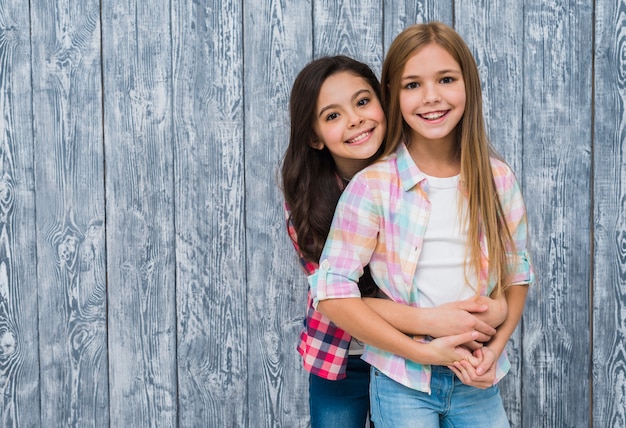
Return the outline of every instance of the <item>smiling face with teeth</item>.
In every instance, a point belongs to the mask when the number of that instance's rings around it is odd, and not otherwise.
[[[341,71],[328,77],[321,87],[315,111],[314,128],[318,140],[310,144],[315,148],[321,150],[327,148],[332,155],[339,173],[342,177],[350,178],[358,171],[367,165],[369,159],[375,155],[381,146],[386,131],[386,120],[381,104],[374,90],[365,79],[351,72]]]
[[[404,119],[411,129],[411,138],[410,145],[432,146],[434,142],[440,150],[442,145],[450,149],[455,149],[457,145],[455,130],[464,114],[466,101],[466,91],[461,68],[455,59],[442,47],[435,43],[430,43],[420,49],[406,62],[402,75],[400,95],[400,109]]]

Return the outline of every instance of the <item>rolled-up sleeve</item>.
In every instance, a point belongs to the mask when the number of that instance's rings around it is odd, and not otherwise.
[[[340,298],[361,297],[358,285],[358,279],[362,276],[364,267],[370,260],[375,245],[378,232],[378,218],[367,183],[363,180],[358,180],[357,175],[345,189],[338,203],[328,237],[321,256],[318,270],[308,277],[315,308],[320,300]]]
[[[521,190],[514,174],[507,165],[500,165],[496,170],[496,185],[499,190],[502,207],[505,217],[506,224],[511,234],[515,248],[509,252],[508,257],[510,265],[509,270],[510,276],[509,285],[515,285],[525,284],[532,285],[535,281],[535,276],[528,246],[528,230],[526,210],[525,204]]]

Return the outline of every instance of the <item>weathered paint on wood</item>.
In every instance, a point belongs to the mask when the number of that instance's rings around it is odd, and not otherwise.
[[[173,42],[175,197],[177,328],[178,336],[178,420],[181,426],[246,426],[248,414],[247,407],[248,323],[246,279],[246,250],[244,188],[243,51],[241,5],[234,1],[207,2],[182,1],[173,3],[172,35]]]
[[[255,2],[178,0],[150,2],[30,1],[30,10],[17,0],[0,3],[0,388],[2,426],[243,426],[308,427],[307,376],[295,349],[305,310],[306,282],[285,232],[278,172],[288,137],[287,101],[293,79],[304,64],[321,55],[344,53],[369,63],[379,75],[386,48],[405,25],[436,19],[454,26],[473,49],[481,74],[486,122],[494,145],[516,171],[526,197],[538,283],[531,289],[523,321],[508,347],[514,368],[500,386],[512,427],[559,426],[624,426],[626,269],[625,122],[624,36],[626,3],[607,0],[500,2],[451,0]]]
[[[178,419],[176,349],[176,319],[174,209],[174,174],[172,136],[172,39],[169,1],[137,2],[103,2],[102,7],[102,49],[104,100],[104,132],[106,168],[106,222],[109,377],[110,404],[109,409],[111,426],[155,427],[175,427]]]
[[[7,427],[14,426],[37,426],[40,420],[39,361],[37,298],[38,288],[36,266],[35,198],[33,160],[32,98],[31,71],[30,25],[28,9],[19,4],[7,3],[0,6],[0,398],[0,425]]]
[[[586,426],[590,424],[589,398],[590,320],[589,294],[591,242],[590,238],[591,188],[590,162],[592,121],[591,86],[593,56],[590,30],[593,17],[592,1],[558,2],[524,3],[524,19],[523,132],[523,160],[522,183],[527,201],[538,281],[529,294],[523,323],[522,388],[522,421],[525,426]]]
[[[593,222],[594,250],[592,256],[593,280],[593,326],[592,335],[593,341],[592,358],[593,370],[591,380],[593,411],[593,425],[599,427],[626,427],[626,112],[626,12],[626,2],[602,2],[595,9],[596,24],[594,94],[594,119],[593,168],[594,190]]]
[[[383,54],[382,37],[383,22],[382,15],[382,0],[369,0],[365,1],[353,0],[346,2],[326,1],[314,1],[313,19],[314,23],[313,44],[315,57],[340,53],[353,57],[370,65],[376,73],[380,75]]]
[[[454,10],[454,5],[453,0],[403,0],[405,1],[384,2],[383,21],[383,33],[382,35],[385,54],[396,36],[405,28],[410,25],[417,23],[422,23],[434,20],[443,22],[450,26],[454,26],[453,20]]]
[[[306,303],[307,284],[305,276],[299,269],[295,253],[287,237],[278,178],[281,159],[288,142],[289,132],[289,118],[287,108],[291,85],[300,69],[313,58],[312,43],[313,26],[311,1],[291,2],[249,0],[244,2],[244,40],[245,158],[246,196],[245,200],[247,269],[248,355],[247,426],[270,427],[306,427],[308,423],[307,379],[296,349]]]
[[[106,278],[104,240],[104,192],[100,48],[99,3],[91,1],[56,4],[44,1],[32,1],[31,5],[33,110],[36,211],[38,298],[40,370],[41,420],[50,425],[63,426],[79,426],[87,423],[97,426],[108,426],[108,415],[101,410],[108,407],[108,390],[105,303]]]

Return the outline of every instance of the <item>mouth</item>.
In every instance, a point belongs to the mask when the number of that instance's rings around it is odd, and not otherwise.
[[[417,115],[424,119],[430,121],[434,121],[439,119],[445,116],[448,112],[448,110],[444,110],[446,111],[442,111],[430,112],[422,114]]]
[[[347,145],[348,144],[357,144],[362,142],[369,138],[372,134],[374,129],[373,128],[361,133],[350,139],[346,140]]]

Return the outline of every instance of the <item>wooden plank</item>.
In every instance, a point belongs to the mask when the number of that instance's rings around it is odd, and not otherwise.
[[[108,328],[110,365],[110,412],[111,426],[138,427],[171,427],[177,425],[176,323],[174,211],[171,80],[171,48],[170,1],[102,2],[104,96],[104,135],[105,139],[109,317]]]
[[[283,201],[279,177],[282,158],[289,140],[289,124],[288,101],[294,79],[303,66],[313,58],[312,2],[245,1],[244,9],[245,93],[245,171],[255,171],[246,175],[246,236],[248,260],[248,313],[249,373],[248,426],[283,427],[307,427],[309,418],[308,399],[308,375],[302,367],[301,358],[296,349],[306,308],[307,283],[287,234],[282,206]]]
[[[40,425],[40,405],[37,316],[37,289],[36,262],[33,258],[36,252],[32,111],[32,89],[29,77],[31,73],[30,26],[28,9],[18,2],[0,3],[0,339],[0,395],[4,398],[0,403],[0,425],[7,427],[24,426],[35,427]]]
[[[523,44],[523,20],[514,18],[523,16],[523,4],[519,2],[509,2],[505,8],[488,1],[475,2],[461,1],[455,3],[455,28],[468,45],[476,61],[480,74],[483,97],[483,112],[489,136],[493,145],[509,164],[520,180],[523,176],[522,163],[523,148],[522,141],[522,112],[523,90],[522,84]],[[512,336],[506,349],[511,365],[511,370],[499,384],[507,415],[512,427],[522,426],[522,404],[521,325]]]
[[[597,2],[596,12],[594,128],[593,158],[594,162],[594,241],[593,266],[594,270],[593,307],[593,426],[617,427],[626,425],[626,408],[624,404],[626,387],[626,175],[626,59],[623,54],[626,48],[626,4],[622,2]]]
[[[314,1],[314,30],[313,49],[315,58],[325,55],[343,54],[364,62],[371,66],[378,77],[382,66],[383,54],[383,4],[382,0],[368,0],[364,1],[354,0],[347,2],[337,2],[329,0]]]
[[[591,208],[590,198],[591,104],[592,38],[589,31],[593,26],[593,3],[589,0],[573,3],[560,1],[547,3],[524,2],[524,16],[515,18],[524,22],[523,170],[522,183],[527,200],[532,247],[538,282],[530,291],[522,324],[523,342],[522,424],[527,427],[544,426],[589,426],[590,413],[589,406],[590,320],[589,297],[591,244],[589,227]]]
[[[435,20],[443,22],[451,26],[453,25],[453,0],[403,0],[405,1],[384,2],[384,14],[383,12],[384,26],[383,42],[385,54],[387,52],[390,45],[395,38],[402,30],[411,25],[418,23],[423,23]]]
[[[104,231],[104,175],[103,170],[100,41],[100,4],[96,1],[51,3],[46,1],[32,1],[30,10],[32,21],[33,116],[35,152],[37,232],[37,267],[39,282],[39,331],[41,395],[41,421],[50,426],[108,426],[108,402],[106,332],[106,285]]]
[[[172,8],[174,114],[177,274],[177,309],[179,396],[179,421],[182,426],[246,426],[249,412],[247,405],[247,359],[258,356],[260,350],[256,347],[249,353],[247,345],[246,275],[246,250],[244,192],[244,149],[242,14],[240,1],[202,2],[188,0],[174,3]],[[264,415],[252,414],[257,421],[263,420]],[[251,171],[262,169],[257,164]]]

